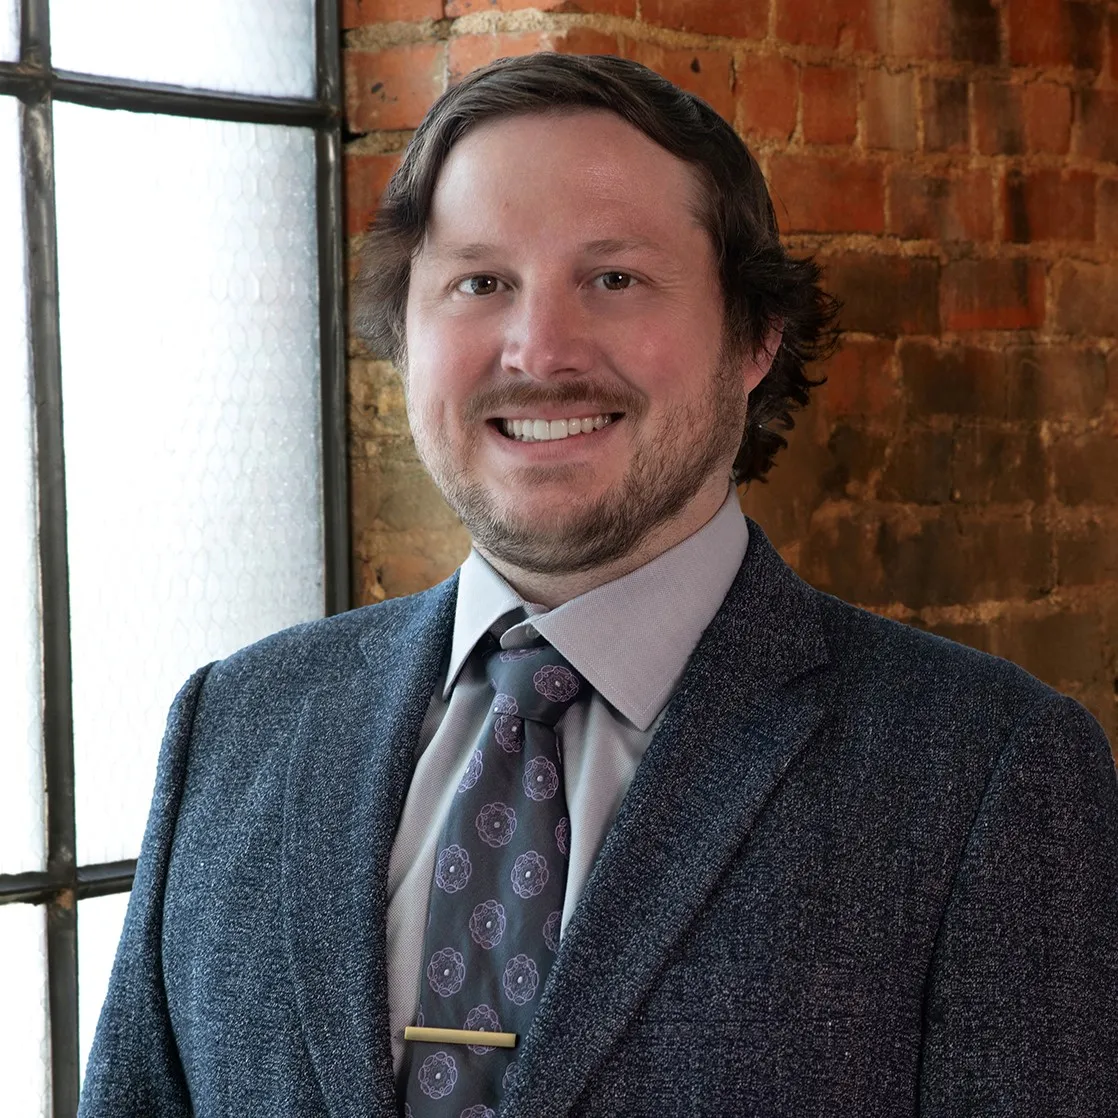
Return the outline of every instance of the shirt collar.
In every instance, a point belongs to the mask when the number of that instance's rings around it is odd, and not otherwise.
[[[447,699],[459,672],[478,640],[509,612],[520,608],[529,616],[505,632],[501,642],[506,648],[529,642],[538,631],[578,670],[596,691],[641,731],[650,727],[670,697],[696,644],[721,604],[742,563],[748,544],[748,531],[734,487],[714,517],[692,535],[643,566],[547,611],[524,601],[474,548],[461,568],[449,669],[443,695]]]

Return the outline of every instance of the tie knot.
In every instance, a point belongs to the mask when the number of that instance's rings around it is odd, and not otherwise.
[[[486,666],[488,678],[496,693],[493,708],[496,713],[512,715],[553,726],[571,703],[587,689],[585,681],[553,646],[545,642],[530,647],[497,651],[488,658]]]

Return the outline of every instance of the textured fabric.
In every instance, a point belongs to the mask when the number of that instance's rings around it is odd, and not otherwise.
[[[561,778],[563,754],[555,724],[586,691],[585,683],[556,650],[541,640],[531,647],[487,652],[485,665],[494,697],[477,746],[459,784],[441,836],[430,896],[424,953],[427,964],[419,982],[417,1025],[527,1035],[560,942],[560,926],[570,841],[570,821]],[[413,1040],[408,1042],[399,1086],[410,1118],[457,1118],[464,1110],[479,1115],[497,1106],[515,1072],[516,1049],[482,1045],[451,1046]]]
[[[489,707],[490,688],[480,663],[469,655],[479,640],[496,630],[505,649],[523,647],[541,634],[574,665],[594,689],[590,703],[578,705],[564,716],[566,743],[563,775],[572,822],[572,839],[562,927],[566,928],[606,836],[647,748],[664,707],[698,641],[726,596],[746,553],[748,530],[733,491],[718,513],[695,534],[639,569],[548,611],[524,601],[476,551],[471,552],[461,569],[448,668],[433,695],[420,734],[415,768],[399,823],[389,866],[387,932],[390,1013],[394,1061],[398,1071],[404,1053],[402,1029],[414,1020],[417,983],[423,966],[422,947],[438,833]]]
[[[520,1060],[522,1074],[502,1105],[502,1118],[693,1115],[1080,1118],[1112,1117],[1118,1090],[1118,788],[1106,738],[1085,710],[1009,664],[853,608],[803,585],[754,526],[741,572],[693,654],[611,829],[569,924]],[[389,1032],[385,929],[388,860],[430,697],[446,669],[457,585],[454,579],[429,592],[289,630],[230,657],[191,679],[173,708],[128,916],[86,1073],[81,1118],[294,1118],[385,1118],[397,1114]]]

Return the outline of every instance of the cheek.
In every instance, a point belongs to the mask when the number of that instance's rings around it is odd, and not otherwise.
[[[721,316],[695,313],[673,308],[646,319],[639,330],[634,330],[614,339],[613,353],[631,382],[650,397],[652,404],[687,395],[689,385],[701,380],[717,366],[720,352]]]
[[[430,317],[422,320],[418,317],[408,320],[409,367],[429,386],[437,386],[436,391],[458,395],[473,388],[492,362],[495,344],[490,331],[465,316]]]

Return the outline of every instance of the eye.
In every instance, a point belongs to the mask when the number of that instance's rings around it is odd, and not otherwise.
[[[465,278],[457,284],[455,290],[461,293],[474,296],[484,296],[496,293],[501,288],[501,281],[492,275],[480,274]]]
[[[636,281],[632,275],[619,271],[611,271],[602,274],[596,278],[607,291],[620,291],[625,290],[632,286]]]

